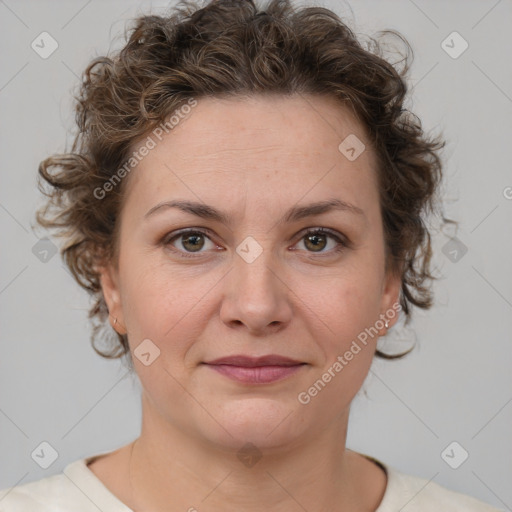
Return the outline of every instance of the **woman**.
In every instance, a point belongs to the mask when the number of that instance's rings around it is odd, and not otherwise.
[[[114,511],[361,511],[492,511],[494,507],[413,476],[405,475],[382,462],[345,448],[350,404],[365,379],[375,355],[385,357],[375,346],[402,314],[408,319],[414,306],[428,310],[433,300],[429,289],[431,245],[424,215],[434,210],[442,170],[437,152],[443,143],[425,138],[417,119],[404,109],[406,65],[401,73],[379,56],[379,46],[365,50],[339,18],[325,8],[294,9],[288,0],[275,0],[260,11],[249,1],[218,0],[201,9],[192,3],[182,3],[170,17],[141,17],[121,53],[94,60],[85,72],[77,105],[78,134],[70,153],[47,158],[39,168],[50,200],[38,220],[64,237],[63,257],[78,281],[97,300],[91,311],[97,337],[107,319],[116,335],[116,346],[105,357],[125,357],[142,382],[142,435],[121,449],[75,461],[60,474],[13,488],[0,502],[6,512],[35,510]]]

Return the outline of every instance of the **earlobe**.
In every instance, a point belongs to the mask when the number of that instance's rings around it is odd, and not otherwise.
[[[123,314],[121,296],[118,283],[118,276],[116,271],[110,264],[99,269],[100,281],[104,299],[106,303],[109,313],[109,321],[113,329],[120,334],[126,334],[125,324]]]
[[[391,274],[387,276],[385,288],[383,292],[382,313],[382,318],[387,320],[386,327],[386,332],[398,321],[400,309],[402,309],[400,303],[400,293],[402,281],[401,276],[397,274]]]

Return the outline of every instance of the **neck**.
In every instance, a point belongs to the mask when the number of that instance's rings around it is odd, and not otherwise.
[[[129,474],[133,511],[198,511],[205,510],[231,512],[242,510],[250,512],[268,509],[277,512],[296,510],[332,511],[337,510],[361,510],[362,495],[374,505],[366,510],[375,510],[383,493],[382,489],[372,495],[361,483],[365,465],[361,457],[345,448],[348,419],[348,410],[339,416],[313,438],[298,440],[285,447],[268,445],[261,449],[247,442],[234,443],[232,449],[212,444],[170,424],[148,407],[143,397],[144,419],[140,437],[133,443],[129,463]]]

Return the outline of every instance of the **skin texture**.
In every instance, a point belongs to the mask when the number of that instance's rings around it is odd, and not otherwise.
[[[132,352],[146,338],[159,348],[160,356],[147,367],[134,356],[134,365],[143,387],[143,423],[130,460],[131,444],[98,460],[89,466],[127,506],[153,511],[186,510],[194,506],[200,511],[291,511],[376,510],[387,484],[384,472],[367,459],[344,448],[350,404],[367,375],[376,347],[377,335],[305,406],[298,401],[298,393],[308,390],[366,328],[399,301],[400,277],[385,273],[385,249],[374,156],[362,126],[347,109],[328,97],[296,96],[259,96],[240,99],[201,99],[188,116],[159,142],[129,175],[121,217],[118,260],[102,269],[102,286],[114,329],[128,334]],[[236,383],[201,363],[232,354],[260,355],[279,354],[307,363],[297,373],[280,382],[254,385]],[[343,200],[363,210],[364,214],[336,210],[291,222],[277,223],[289,208],[331,199]],[[161,202],[178,199],[202,202],[233,216],[231,225],[164,207],[145,218],[146,213]],[[304,237],[306,228],[329,228],[350,243],[337,253],[338,242],[329,236],[320,237],[318,249]],[[355,161],[349,161],[337,147],[351,133],[366,144],[366,149]],[[235,250],[250,235],[263,251],[249,264]],[[236,453],[247,443],[254,444],[262,458],[250,468],[241,462]],[[185,236],[172,238],[182,228],[202,228],[210,233],[188,243]]]

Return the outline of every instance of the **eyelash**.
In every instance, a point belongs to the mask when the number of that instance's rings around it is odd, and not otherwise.
[[[167,247],[171,247],[173,252],[179,253],[180,257],[187,258],[197,258],[202,252],[193,253],[184,251],[177,249],[170,244],[181,236],[193,234],[200,234],[205,236],[211,240],[211,233],[207,230],[205,230],[198,228],[188,229],[167,235],[162,241],[163,245]],[[309,235],[320,235],[327,236],[335,240],[338,244],[336,248],[330,251],[317,253],[320,254],[327,254],[332,253],[337,254],[350,247],[349,242],[341,237],[334,231],[327,228],[310,228],[301,235],[299,242]],[[312,251],[307,251],[313,254],[316,254]]]

